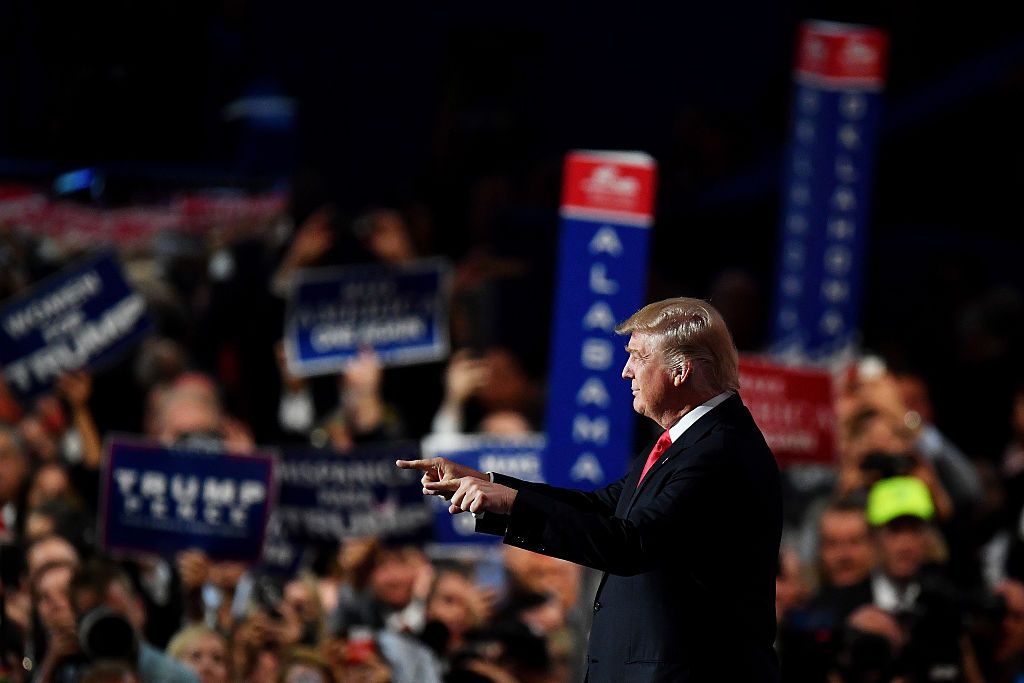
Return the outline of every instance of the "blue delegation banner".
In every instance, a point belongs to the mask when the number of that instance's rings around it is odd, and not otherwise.
[[[628,387],[619,375],[627,357],[622,351],[626,340],[614,334],[614,327],[642,306],[644,301],[650,225],[652,221],[656,164],[648,155],[635,152],[579,152],[567,155],[562,197],[557,295],[550,360],[546,422],[547,444],[544,466],[545,479],[552,485],[591,488],[616,480],[625,472],[632,446],[635,417],[630,405]]]
[[[801,26],[796,69],[794,103],[781,233],[772,345],[774,354],[790,361],[826,361],[843,356],[857,344],[871,184],[881,105],[887,43],[886,33],[873,28],[809,20]]]
[[[361,266],[301,270],[297,275],[286,317],[285,350],[290,372],[300,377],[340,372],[353,360],[362,348],[373,348],[384,366],[406,365],[444,359],[449,351],[448,328],[448,284],[450,267],[444,260],[430,259],[403,266]]]
[[[115,359],[138,342],[149,331],[150,323],[143,297],[130,288],[113,254],[104,252],[40,282],[27,293],[5,303],[0,312],[0,364],[7,384],[20,399],[28,400],[50,390],[62,373],[83,368],[100,368]]]

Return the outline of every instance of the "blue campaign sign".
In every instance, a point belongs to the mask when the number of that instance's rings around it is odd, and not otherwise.
[[[448,284],[450,268],[445,261],[432,259],[401,266],[363,266],[301,270],[293,289],[286,321],[285,349],[289,370],[298,377],[340,372],[353,360],[362,348],[372,347],[383,364],[389,366],[412,364],[442,359],[448,355]]]
[[[443,457],[469,466],[482,472],[494,472],[509,475],[527,481],[544,482],[544,456],[546,440],[543,435],[537,434],[518,436],[499,436],[479,434],[433,434],[424,439],[422,446],[423,458]],[[434,539],[437,543],[448,545],[501,543],[501,538],[495,535],[474,533],[475,521],[473,515],[466,513],[451,515],[448,511],[448,503],[440,497],[430,496],[428,500],[433,517]]]
[[[273,458],[267,454],[244,455],[163,447],[141,442],[114,440],[107,444],[103,478],[103,493],[99,535],[103,549],[116,553],[171,556],[180,551],[192,548],[201,549],[214,559],[253,562],[260,559],[273,497]]]
[[[877,29],[824,22],[806,22],[801,28],[795,77],[796,86],[780,244],[773,339],[774,354],[793,360],[825,361],[843,356],[857,344],[871,183],[881,106],[887,37]]]
[[[50,390],[62,373],[87,367],[96,369],[112,361],[139,341],[148,331],[150,322],[143,297],[130,289],[113,254],[103,253],[42,281],[25,294],[5,303],[0,312],[0,362],[6,382],[19,398],[27,400]]]
[[[635,420],[628,389],[620,375],[627,356],[621,351],[626,340],[614,333],[614,327],[642,306],[645,294],[649,231],[652,220],[655,171],[653,159],[638,153],[574,152],[567,159],[563,192],[557,294],[551,351],[546,419],[547,444],[544,474],[549,483],[559,486],[593,488],[618,479],[625,472],[631,450]]]
[[[312,543],[335,544],[348,538],[371,536],[420,540],[428,533],[433,515],[421,492],[418,473],[396,468],[395,459],[419,459],[419,447],[414,442],[377,448],[367,447],[341,453],[331,451],[297,450],[285,451],[278,464],[277,474],[279,489],[274,516],[282,537],[293,543]]]

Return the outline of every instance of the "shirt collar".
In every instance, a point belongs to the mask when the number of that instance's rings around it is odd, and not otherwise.
[[[724,391],[688,412],[684,415],[673,425],[669,429],[669,434],[673,444],[691,426],[699,419],[731,396],[733,392],[729,391]]]

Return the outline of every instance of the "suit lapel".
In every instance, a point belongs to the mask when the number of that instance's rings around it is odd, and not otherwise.
[[[651,468],[637,487],[635,483],[643,467],[643,463],[629,478],[634,487],[625,513],[628,514],[642,490],[649,484],[656,472],[670,460],[680,453],[699,441],[716,425],[723,420],[728,418],[738,407],[742,407],[742,402],[738,394],[734,394],[710,411],[702,416],[683,433]],[[651,449],[653,445],[645,451],[644,462]]]

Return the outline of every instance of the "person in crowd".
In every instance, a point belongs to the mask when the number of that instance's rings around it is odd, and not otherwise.
[[[278,679],[283,651],[285,644],[281,642],[281,632],[265,612],[256,611],[235,624],[231,637],[231,668],[241,680],[262,683],[275,683]]]
[[[363,592],[366,588],[380,544],[378,537],[369,536],[349,538],[339,545],[326,576],[319,578],[318,591],[323,609],[329,616],[328,629],[334,631],[338,625],[336,614],[342,601],[350,602],[356,599],[356,595]]]
[[[283,662],[279,676],[280,683],[336,683],[336,679],[327,661],[314,650],[297,648],[290,651]]]
[[[878,480],[895,475],[906,475],[915,477],[927,485],[939,518],[943,520],[951,518],[954,513],[952,500],[938,477],[932,464],[912,448],[912,436],[904,427],[897,423],[889,413],[872,407],[866,407],[850,415],[842,424],[843,433],[837,490],[838,495],[845,496],[862,493]]]
[[[776,619],[780,624],[788,612],[805,605],[810,593],[810,588],[802,561],[794,548],[784,545],[780,553],[776,583]]]
[[[8,426],[0,425],[0,538],[13,538],[18,524],[19,509],[23,503],[24,490],[30,470],[30,461],[16,432]]]
[[[25,565],[27,578],[31,582],[35,580],[40,569],[48,564],[56,562],[69,564],[76,567],[80,564],[80,554],[74,545],[65,538],[57,535],[52,535],[37,539],[29,544],[25,553],[26,561]]]
[[[179,376],[161,398],[155,400],[157,415],[153,421],[154,435],[164,446],[183,444],[200,447],[215,448],[222,445],[230,451],[241,453],[251,452],[255,446],[251,432],[246,425],[226,414],[220,402],[214,382],[208,377],[200,373],[189,372]],[[155,387],[153,391],[163,391]]]
[[[332,627],[333,631],[344,630],[349,624],[370,626],[374,628],[386,628],[398,633],[417,633],[423,626],[425,602],[433,577],[433,569],[420,550],[411,545],[381,545],[376,548],[373,555],[365,589],[348,601],[339,603],[339,612],[335,614]]]
[[[64,374],[58,382],[57,391],[71,409],[71,428],[64,436],[64,460],[72,462],[80,462],[86,469],[94,471],[99,468],[102,455],[101,438],[89,406],[89,401],[92,395],[92,375],[84,369]]]
[[[327,665],[335,681],[339,683],[393,683],[398,680],[389,664],[382,654],[378,644],[364,632],[355,634],[356,638],[337,636],[328,639],[321,648],[322,659]]]
[[[332,226],[335,212],[329,205],[324,205],[311,214],[296,231],[288,248],[270,282],[270,288],[273,293],[286,299],[292,287],[295,272],[302,268],[317,264],[331,249],[335,241],[335,233]]]
[[[77,633],[76,617],[71,604],[69,587],[77,565],[67,562],[50,562],[37,568],[33,575],[32,586],[33,600],[44,640],[37,651],[26,652],[26,657],[34,661],[35,678],[43,682],[70,680],[81,667],[82,659]],[[27,643],[34,650],[38,643]]]
[[[314,423],[308,431],[308,441],[318,448],[328,447],[339,452],[345,452],[360,444],[381,443],[402,439],[404,428],[400,415],[384,399],[382,393],[383,368],[379,359],[372,349],[367,348],[360,351],[356,357],[337,378],[336,402],[326,415]],[[314,398],[307,387],[304,393],[290,395],[279,404],[279,416],[286,417],[285,412],[297,410],[298,401],[309,402],[301,410],[312,418],[316,416],[316,407]],[[288,386],[291,380],[286,367],[282,365],[280,369],[283,385]],[[282,421],[282,428],[289,429]]]
[[[446,638],[438,650],[445,655],[458,651],[465,643],[466,634],[482,625],[487,618],[487,608],[484,597],[473,582],[463,573],[453,568],[438,572],[426,600],[426,610],[425,617],[427,624],[434,623],[443,625]]]
[[[316,421],[317,413],[312,389],[308,380],[293,374],[288,368],[283,339],[275,344],[275,357],[281,382],[281,390],[278,402],[278,425],[283,434],[303,442],[307,441]]]
[[[56,500],[73,501],[77,494],[66,469],[62,463],[56,462],[44,462],[38,466],[32,474],[26,494],[26,504],[29,509],[35,508],[44,503]]]
[[[440,679],[440,670],[437,662],[429,650],[415,639],[424,627],[426,599],[434,576],[433,567],[418,548],[407,545],[381,545],[376,548],[368,575],[365,589],[348,600],[339,600],[338,610],[331,620],[331,632],[350,637],[352,629],[369,629],[382,656],[389,664],[396,683]]]
[[[1004,579],[993,588],[992,610],[987,624],[990,628],[979,633],[973,634],[973,641],[979,656],[980,665],[985,683],[1016,683],[1024,673],[1024,584],[1014,579]]]
[[[876,562],[876,553],[863,503],[850,499],[839,498],[831,502],[819,518],[819,565],[821,590],[836,589],[840,590],[863,585],[869,578]]]
[[[300,625],[301,632],[298,642],[306,646],[313,646],[322,641],[326,634],[326,614],[321,603],[316,577],[309,573],[303,573],[298,576],[286,582],[282,592],[282,604],[280,608],[282,612],[290,615],[292,619]]]
[[[479,354],[466,349],[460,350],[453,354],[445,373],[445,391],[443,400],[433,419],[431,430],[433,434],[454,434],[472,431],[505,435],[515,435],[532,431],[528,415],[534,411],[535,396],[532,384],[514,355],[506,349],[492,348]]]
[[[396,265],[410,262],[416,259],[418,255],[407,223],[402,214],[395,210],[386,208],[368,210],[352,222],[352,233],[358,239],[373,258],[380,263]]]
[[[1001,469],[1004,476],[1013,477],[1024,471],[1024,382],[1014,392],[1010,413],[1010,438],[1003,452]]]
[[[907,410],[903,417],[905,426],[918,430],[914,448],[933,464],[944,487],[948,492],[956,510],[972,510],[982,503],[984,491],[980,474],[972,461],[938,429],[934,422],[934,410],[927,385],[921,377],[908,373],[893,375],[899,396]]]
[[[251,577],[247,573],[245,565],[237,562],[214,562],[202,551],[194,549],[180,552],[175,560],[186,604],[186,618],[192,624],[203,624],[226,632],[231,630],[240,611],[235,604],[236,593],[243,582],[247,586],[251,585]]]
[[[54,498],[43,502],[30,508],[25,518],[23,537],[27,543],[53,535],[58,535],[68,538],[78,539],[82,543],[91,530],[85,528],[86,521],[83,517],[81,508],[71,505],[66,499]]]
[[[857,681],[886,681],[892,683],[911,683],[912,679],[901,675],[900,659],[906,642],[906,634],[897,620],[885,610],[872,605],[863,605],[850,613],[843,623],[841,642],[831,670],[826,677],[829,683],[853,683]]]
[[[37,399],[34,411],[27,414],[18,422],[18,433],[34,461],[43,462],[55,462],[61,459],[61,436],[67,427],[66,416],[60,403],[52,396],[45,396]]]
[[[1000,520],[1004,529],[1002,536],[1006,541],[1006,549],[1001,560],[997,564],[997,575],[1009,577],[1024,582],[1024,539],[1019,532],[1021,519],[1024,519],[1024,384],[1021,384],[1014,393],[1013,400],[1009,413],[1009,426],[1010,438],[1004,449],[999,467],[1000,491],[1001,497]]]
[[[140,677],[138,670],[129,662],[101,660],[86,667],[81,676],[80,683],[146,683]]]
[[[76,569],[69,588],[71,606],[78,621],[82,620],[88,615],[97,616],[104,608],[121,620],[124,626],[115,632],[132,634],[137,643],[136,663],[143,683],[159,681],[169,683],[196,683],[199,679],[193,671],[156,649],[142,638],[146,618],[142,600],[137,594],[129,578],[115,563],[100,559],[94,559]],[[108,639],[101,636],[96,636],[101,642]]]
[[[936,514],[929,487],[915,477],[891,477],[877,482],[868,493],[867,516],[875,530],[879,562],[871,580],[872,604],[894,616],[907,636],[901,652],[901,660],[910,676],[924,677],[937,668],[958,672],[959,676],[969,676],[976,667],[976,659],[966,631],[963,606],[958,598],[958,591],[942,573],[940,543],[931,522]]]
[[[219,632],[204,625],[193,625],[182,630],[173,637],[167,647],[167,654],[192,669],[199,676],[201,683],[228,683],[232,680],[229,667],[230,663],[227,640]]]
[[[828,670],[833,666],[838,648],[842,645],[843,625],[847,618],[855,609],[872,603],[871,578],[876,562],[875,540],[862,502],[847,497],[830,500],[818,519],[817,590],[807,598],[806,603],[788,611],[780,616],[778,648],[782,657],[782,677],[784,681],[820,681],[826,678]]]

